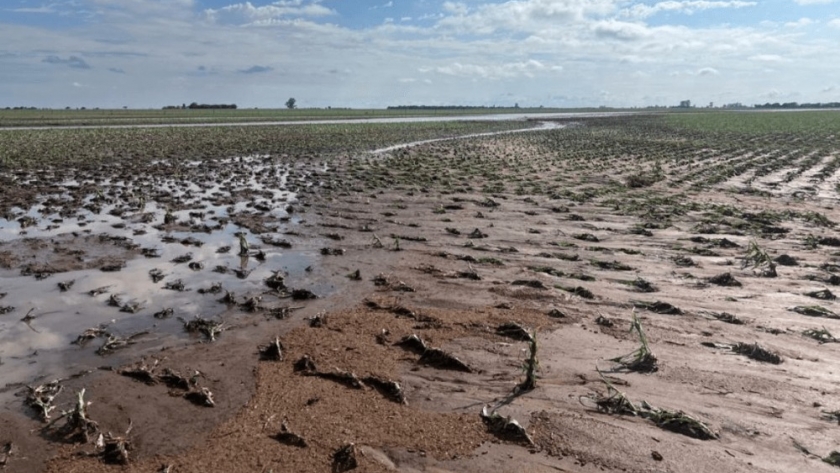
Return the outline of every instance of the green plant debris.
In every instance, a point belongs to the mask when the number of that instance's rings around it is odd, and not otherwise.
[[[776,266],[776,262],[771,258],[767,252],[763,249],[754,240],[749,243],[746,255],[744,257],[742,263],[742,269],[749,267],[751,267],[760,271],[760,275],[764,277],[777,277]]]
[[[807,329],[802,332],[805,337],[816,340],[821,343],[839,342],[824,326],[819,329]]]
[[[525,379],[517,387],[517,391],[522,392],[531,391],[537,388],[537,375],[536,373],[539,367],[538,352],[537,331],[535,330],[533,334],[530,334],[529,347],[529,358],[523,363],[522,368],[525,374]]]
[[[734,287],[738,287],[742,286],[742,283],[736,279],[730,273],[726,272],[712,277],[708,279],[708,282],[719,286]]]
[[[631,322],[630,333],[635,332],[639,338],[640,346],[635,350],[628,354],[608,360],[619,364],[624,370],[649,373],[658,371],[658,360],[651,350],[647,338],[640,320],[634,313],[633,318]]]
[[[827,318],[836,319],[840,318],[837,314],[830,310],[821,306],[813,305],[811,306],[796,306],[791,309],[790,310],[799,314],[812,317],[822,317]]]
[[[624,393],[619,390],[605,377],[601,371],[597,370],[607,389],[606,394],[596,393],[592,395],[581,397],[581,404],[584,398],[595,403],[597,411],[613,415],[628,415],[635,416],[649,420],[662,429],[677,433],[701,440],[711,440],[719,438],[719,434],[715,433],[703,422],[681,411],[673,411],[665,409],[656,408],[643,401],[637,405],[630,401]]]

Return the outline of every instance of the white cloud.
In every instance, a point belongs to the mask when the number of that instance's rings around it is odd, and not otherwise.
[[[687,14],[692,14],[696,12],[712,9],[738,8],[753,7],[757,5],[757,2],[751,1],[716,1],[694,0],[692,1],[665,1],[650,5],[640,3],[633,6],[622,11],[623,15],[635,18],[646,18],[661,12],[675,12]]]
[[[257,22],[281,18],[298,17],[319,17],[335,15],[335,11],[315,2],[305,3],[301,0],[285,0],[262,6],[254,6],[250,1],[230,5],[217,9],[207,9],[203,12],[207,18],[212,21],[235,23]]]
[[[4,17],[0,22],[0,98],[37,106],[158,106],[193,102],[236,103],[243,107],[280,107],[292,95],[308,106],[382,107],[400,102],[488,105],[516,100],[520,103],[569,106],[674,104],[689,98],[695,103],[766,102],[760,92],[774,89],[803,94],[796,101],[826,101],[825,77],[840,77],[840,53],[827,36],[834,31],[797,22],[805,28],[784,27],[784,21],[760,3],[721,1],[652,1],[634,17],[627,14],[636,2],[628,0],[550,0],[452,1],[414,16],[425,21],[403,22],[399,16],[407,13],[396,8],[379,10],[374,19],[390,16],[401,20],[364,28],[327,7],[339,3],[313,0],[230,0],[230,5],[202,11],[202,2],[187,0],[58,0],[61,10],[71,3],[99,17],[79,28],[51,28],[12,24]],[[749,23],[707,25],[707,17],[675,24],[661,14],[654,25],[645,18],[653,10],[676,13],[700,12],[714,8],[754,8],[757,14]],[[812,15],[831,27],[840,28],[840,18]],[[798,18],[806,14],[790,3]],[[716,77],[726,77],[725,89]],[[86,87],[72,88],[73,80]]]
[[[608,20],[595,23],[592,28],[596,36],[603,38],[608,38],[622,40],[637,40],[651,36],[651,32],[644,24],[626,22],[614,20]]]
[[[539,61],[531,59],[527,61],[499,64],[487,64],[483,65],[471,64],[463,64],[459,62],[444,66],[440,66],[432,68],[422,68],[419,72],[435,72],[443,75],[472,78],[493,79],[506,79],[520,77],[534,77],[537,73],[549,71],[554,72],[562,71],[562,66],[547,66]]]
[[[793,22],[789,22],[785,23],[785,27],[791,28],[795,28],[806,27],[817,22],[809,18],[803,17],[798,20]]]
[[[591,16],[604,16],[615,11],[618,0],[512,0],[498,4],[486,4],[470,9],[462,3],[446,2],[444,6],[447,12],[452,14],[438,21],[437,28],[450,29],[460,33],[472,33],[487,34],[497,31],[538,31],[546,27],[557,28],[561,25],[583,20]]]
[[[754,55],[747,58],[748,60],[752,61],[770,63],[779,63],[788,61],[787,59],[781,56],[774,54],[757,54],[759,55]]]

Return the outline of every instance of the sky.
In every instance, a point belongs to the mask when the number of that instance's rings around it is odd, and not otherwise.
[[[395,105],[439,105],[581,107],[637,107],[678,104],[685,99],[699,106],[735,103],[840,102],[840,0],[511,0],[505,1],[361,0],[0,0],[0,106],[135,108],[157,108],[185,103],[235,103],[241,108],[280,108],[292,96],[300,107],[380,108]]]

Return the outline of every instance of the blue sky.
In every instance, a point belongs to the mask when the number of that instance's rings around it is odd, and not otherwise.
[[[565,107],[674,105],[687,98],[698,104],[840,101],[840,0],[509,0],[505,1],[301,0],[4,0],[0,5],[0,106],[153,108],[192,101],[234,103],[244,107],[280,107],[291,96],[303,107],[380,107],[402,104],[520,105]]]

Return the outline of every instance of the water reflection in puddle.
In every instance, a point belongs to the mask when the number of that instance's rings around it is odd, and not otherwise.
[[[229,290],[241,301],[247,296],[264,295],[266,305],[289,305],[269,294],[264,279],[281,270],[291,285],[325,291],[325,286],[313,286],[306,270],[320,257],[310,244],[303,250],[271,246],[261,241],[285,241],[287,232],[297,234],[303,220],[287,207],[296,203],[297,195],[287,185],[291,176],[302,186],[310,172],[275,163],[263,156],[232,160],[187,163],[187,171],[176,177],[166,175],[167,162],[154,162],[147,176],[97,178],[84,171],[65,171],[76,176],[61,179],[44,172],[16,176],[22,181],[55,180],[54,193],[39,195],[31,208],[13,208],[0,222],[0,253],[23,260],[10,269],[0,270],[0,307],[15,307],[11,312],[0,315],[0,388],[42,377],[56,377],[104,364],[94,353],[103,341],[97,338],[82,346],[70,345],[85,329],[102,326],[114,335],[127,336],[139,332],[149,332],[137,341],[151,347],[173,338],[186,338],[181,320],[196,317],[230,319],[238,317],[241,311],[218,301]],[[21,275],[20,266],[32,260],[48,266],[56,247],[77,255],[79,268],[106,251],[114,253],[114,247],[125,255],[125,264],[119,272],[106,272],[96,267],[48,274],[42,279]],[[232,222],[253,219],[271,232],[258,235]],[[120,298],[120,304],[139,307],[136,313],[127,313],[108,303],[112,295]],[[250,256],[239,257],[239,232],[250,244]],[[172,316],[158,320],[153,314],[172,308]],[[165,276],[155,283],[149,271],[157,270]],[[220,284],[221,293],[199,293]],[[63,292],[57,283],[72,282],[72,286]],[[155,257],[148,258],[137,254],[142,248]],[[189,253],[189,262],[174,262]],[[102,293],[91,296],[90,291],[102,288]]]

